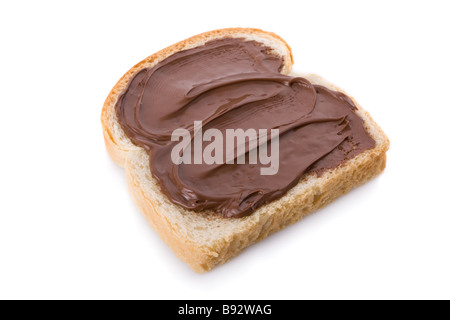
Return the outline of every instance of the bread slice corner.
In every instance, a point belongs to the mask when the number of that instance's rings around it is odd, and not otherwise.
[[[376,143],[375,147],[360,154],[318,177],[312,174],[307,175],[283,197],[259,208],[249,216],[229,219],[203,212],[192,212],[172,203],[161,191],[150,171],[149,158],[145,151],[131,142],[123,131],[117,120],[114,108],[118,98],[134,75],[143,68],[149,68],[176,52],[202,45],[208,41],[229,37],[234,37],[257,41],[273,49],[272,54],[283,57],[283,66],[282,73],[307,78],[312,84],[320,84],[334,90],[345,92],[317,75],[292,73],[293,62],[291,49],[284,40],[275,34],[257,29],[239,28],[231,28],[207,32],[177,43],[150,56],[131,68],[118,82],[111,91],[104,104],[101,119],[106,147],[112,160],[120,166],[125,168],[127,182],[132,198],[151,226],[172,249],[179,259],[184,261],[196,272],[205,272],[237,255],[248,246],[287,226],[300,220],[305,216],[317,210],[382,172],[386,163],[386,152],[389,148],[389,141],[387,137],[366,111],[351,97],[358,108],[357,113],[364,121],[365,127]]]

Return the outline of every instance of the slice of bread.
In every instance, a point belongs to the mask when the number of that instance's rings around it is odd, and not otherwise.
[[[312,74],[295,74],[291,72],[293,61],[291,50],[287,43],[275,34],[256,29],[233,28],[207,32],[180,42],[158,52],[143,60],[127,72],[112,89],[104,104],[101,118],[106,146],[112,160],[120,166],[125,168],[128,186],[134,200],[152,227],[172,249],[179,258],[184,261],[196,272],[205,272],[239,254],[243,249],[326,205],[339,196],[364,183],[383,171],[386,161],[386,152],[389,147],[389,140],[380,128],[364,110],[353,100],[358,107],[357,113],[364,121],[367,130],[376,143],[375,148],[368,150],[345,162],[335,169],[327,171],[319,177],[312,174],[306,175],[283,197],[259,208],[250,215],[242,218],[225,218],[200,212],[192,212],[172,203],[160,190],[159,186],[150,171],[149,158],[145,150],[133,144],[123,131],[116,118],[115,107],[116,101],[132,77],[142,68],[150,68],[169,56],[179,51],[202,45],[211,40],[229,37],[234,37],[257,41],[273,49],[272,54],[283,57],[282,73],[304,77],[314,84],[320,84],[335,90],[343,91],[320,77]]]

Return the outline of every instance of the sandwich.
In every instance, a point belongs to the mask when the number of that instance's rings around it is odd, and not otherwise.
[[[237,255],[248,246],[318,210],[340,196],[378,175],[385,167],[389,140],[372,118],[351,96],[318,75],[294,72],[292,52],[288,44],[276,34],[250,28],[229,28],[199,34],[155,53],[134,66],[118,81],[107,97],[102,110],[101,119],[106,148],[112,160],[125,169],[126,179],[132,198],[151,226],[181,260],[185,262],[196,272],[205,272]]]

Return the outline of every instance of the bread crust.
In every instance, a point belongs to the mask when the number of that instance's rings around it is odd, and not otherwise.
[[[305,216],[319,209],[382,172],[386,164],[386,152],[389,148],[389,140],[380,128],[352,97],[351,98],[358,108],[357,112],[364,121],[367,130],[376,142],[375,148],[366,151],[349,160],[332,170],[327,171],[320,178],[310,174],[302,178],[296,186],[280,199],[263,206],[247,217],[228,219],[205,213],[192,212],[171,203],[161,191],[151,175],[148,156],[142,148],[136,146],[125,136],[115,118],[114,107],[118,97],[134,74],[143,68],[150,67],[178,51],[201,45],[210,40],[228,37],[242,37],[259,41],[274,48],[277,54],[283,57],[284,65],[282,73],[305,77],[314,84],[320,84],[338,91],[345,92],[315,74],[292,74],[291,70],[293,62],[291,49],[284,40],[274,34],[257,29],[239,28],[230,28],[203,33],[173,45],[154,54],[134,66],[121,78],[108,95],[103,108],[101,118],[106,148],[112,160],[120,166],[125,168],[127,184],[134,201],[151,226],[172,249],[177,256],[184,261],[196,272],[205,272],[237,255],[248,246],[287,226],[300,220]]]

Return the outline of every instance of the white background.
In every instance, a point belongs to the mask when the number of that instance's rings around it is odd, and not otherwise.
[[[0,298],[192,298],[235,299],[396,298],[450,298],[450,220],[449,199],[450,36],[449,7],[447,1],[351,1],[190,1],[73,1],[2,1],[0,7],[0,133],[1,137],[0,262]],[[196,274],[178,259],[147,224],[132,202],[126,188],[123,171],[111,162],[105,150],[100,123],[100,113],[104,100],[115,83],[131,66],[160,49],[198,33],[218,28],[239,26],[260,28],[280,34],[293,48],[296,70],[317,73],[340,86],[353,95],[383,128],[391,140],[387,169],[381,176],[341,198],[321,211],[249,248],[236,258],[206,274]]]

